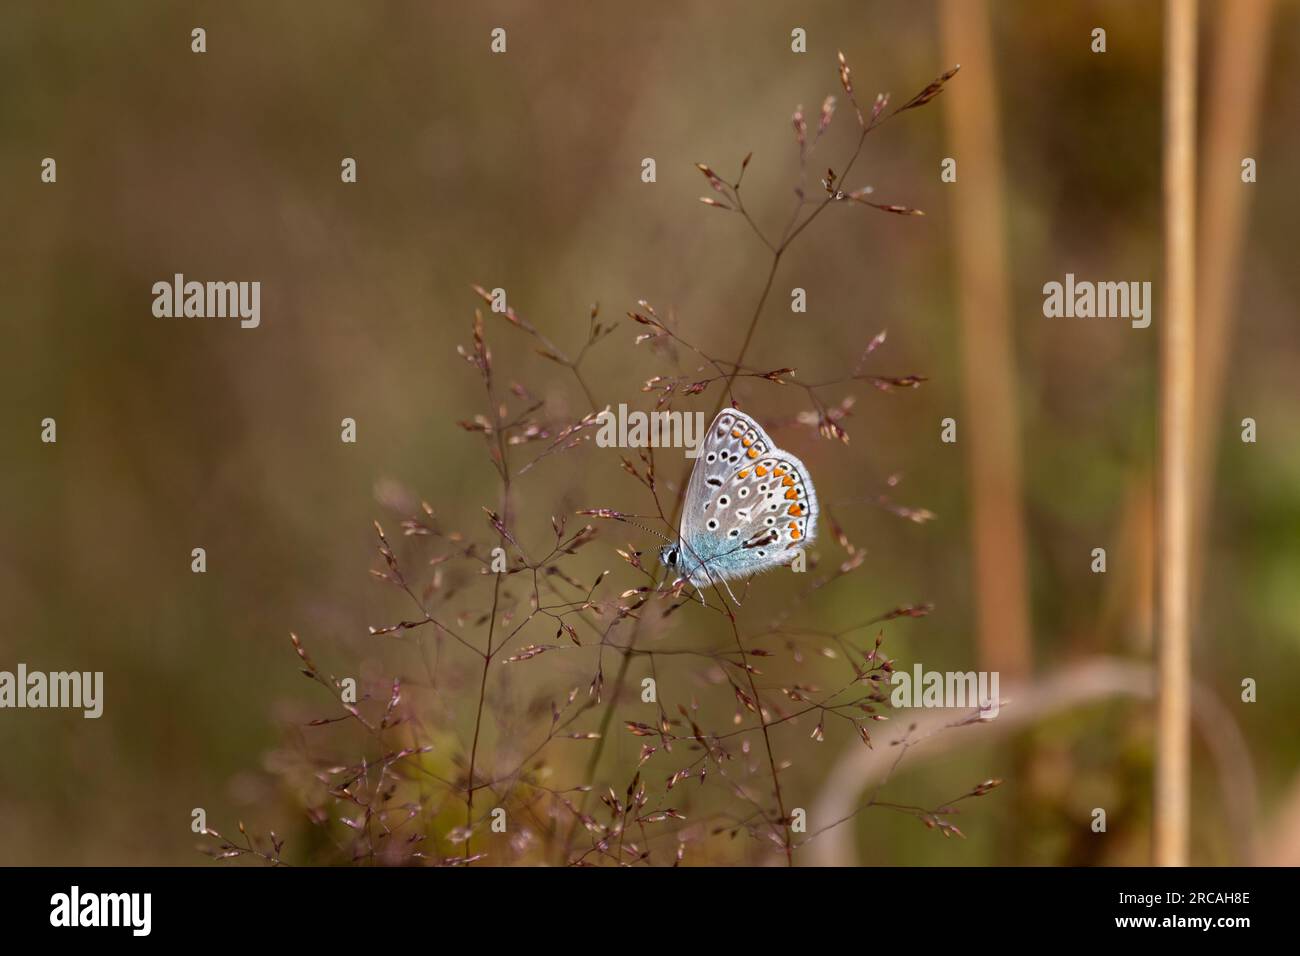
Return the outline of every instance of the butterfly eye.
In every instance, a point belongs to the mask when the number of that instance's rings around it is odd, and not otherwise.
[[[678,553],[676,549],[671,549],[667,556],[668,563],[671,565],[675,565],[677,561]]]

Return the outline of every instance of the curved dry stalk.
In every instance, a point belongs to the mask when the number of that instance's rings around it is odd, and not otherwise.
[[[916,760],[933,760],[954,749],[972,744],[970,735],[978,735],[978,743],[992,744],[1032,725],[1111,698],[1151,699],[1156,695],[1157,671],[1148,665],[1121,659],[1102,657],[1076,664],[1038,681],[1008,688],[996,720],[974,722],[968,730],[936,735],[954,722],[953,711],[931,710],[915,715],[913,735],[920,740],[908,748]],[[1254,829],[1258,803],[1255,772],[1246,741],[1230,710],[1222,705],[1208,687],[1197,687],[1193,717],[1214,763],[1230,842],[1242,855],[1241,863],[1252,863]],[[871,803],[861,801],[859,795],[869,790],[876,794],[898,764],[887,747],[866,751],[853,748],[832,767],[810,812],[810,819],[842,823],[852,819]],[[812,864],[823,866],[856,866],[852,836],[837,839],[821,836],[808,844]]]

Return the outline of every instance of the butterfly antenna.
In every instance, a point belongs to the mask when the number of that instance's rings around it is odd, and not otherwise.
[[[618,519],[625,523],[631,524],[662,539],[665,543],[672,544],[674,543],[673,539],[669,538],[660,532],[656,530],[624,516]]]

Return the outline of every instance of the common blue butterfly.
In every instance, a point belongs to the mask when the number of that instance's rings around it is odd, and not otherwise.
[[[701,589],[712,583],[746,577],[790,563],[796,551],[814,540],[819,512],[817,498],[806,468],[798,458],[778,448],[756,422],[732,407],[720,412],[706,433],[686,491],[678,541],[661,549],[660,560],[678,577]]]

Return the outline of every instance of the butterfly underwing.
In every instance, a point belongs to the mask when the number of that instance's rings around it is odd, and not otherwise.
[[[678,542],[661,549],[661,559],[677,576],[698,588],[791,564],[797,551],[814,540],[819,511],[816,494],[804,464],[795,456],[778,448],[757,422],[732,407],[721,410],[704,437],[685,495]]]

